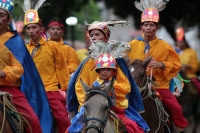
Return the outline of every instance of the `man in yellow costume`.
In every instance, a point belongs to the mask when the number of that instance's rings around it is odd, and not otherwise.
[[[59,133],[64,133],[67,128],[70,124],[68,117],[68,113],[65,107],[65,100],[59,92],[59,85],[62,90],[67,90],[70,77],[65,58],[60,48],[56,42],[50,41],[45,40],[42,35],[44,29],[42,24],[42,20],[40,19],[39,18],[37,10],[38,10],[41,5],[38,5],[38,3],[35,3],[29,0],[27,0],[24,5],[25,13],[24,21],[24,25],[26,30],[26,32],[30,38],[30,42],[26,45],[29,52],[38,70],[44,85],[46,92],[47,97],[52,111],[52,113],[56,122],[57,128]],[[34,9],[29,9],[28,7],[32,8]],[[33,6],[36,5],[38,6]]]
[[[197,73],[199,69],[199,61],[197,56],[197,52],[191,48],[189,46],[185,38],[184,31],[185,30],[181,27],[180,27],[176,29],[176,37],[177,41],[176,42],[177,46],[179,49],[180,50],[179,55],[181,60],[182,66],[181,70],[184,72],[185,72],[187,78],[192,80],[192,81],[197,88],[199,93],[200,93],[200,82],[197,77],[197,76],[196,72]]]
[[[16,108],[22,115],[26,120],[24,132],[29,133],[51,133],[53,124],[52,117],[43,84],[39,74],[31,57],[23,41],[17,32],[14,28],[16,28],[11,24],[12,20],[11,16],[14,8],[14,0],[0,0],[0,42],[1,40],[0,47],[0,91],[7,92],[12,95],[11,99],[13,103]]]
[[[68,66],[69,72],[71,74],[77,69],[78,65],[78,59],[76,53],[76,52],[70,45],[63,41],[62,37],[64,33],[64,27],[63,23],[59,20],[58,19],[54,19],[50,21],[48,25],[48,31],[50,35],[49,41],[54,41],[58,43],[61,48],[64,55],[66,59],[66,62]]]
[[[163,40],[157,38],[156,33],[159,27],[159,11],[162,11],[165,7],[167,3],[167,1],[157,0],[158,1],[150,0],[144,0],[144,1],[140,3],[136,1],[135,5],[138,10],[142,11],[141,20],[141,28],[143,32],[143,35],[137,39],[131,41],[130,43],[131,47],[131,51],[129,54],[130,61],[131,60],[139,59],[144,60],[151,57],[152,57],[152,59],[148,66],[148,70],[152,70],[152,76],[156,77],[156,82],[159,86],[153,86],[160,94],[162,98],[162,101],[169,111],[170,115],[171,116],[174,123],[178,128],[181,133],[188,124],[187,120],[184,117],[182,113],[182,108],[179,104],[175,96],[170,92],[169,88],[170,80],[177,75],[181,67],[181,63],[180,59],[178,55],[173,48],[168,43]],[[150,74],[150,71],[147,72]]]

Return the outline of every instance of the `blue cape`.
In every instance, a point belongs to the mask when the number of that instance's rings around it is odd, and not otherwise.
[[[22,85],[20,86],[20,90],[24,93],[29,103],[32,107],[37,115],[40,121],[40,124],[42,128],[43,133],[52,133],[53,131],[53,123],[52,116],[44,87],[42,81],[35,65],[23,41],[16,31],[14,31],[15,35],[8,40],[5,44],[5,45],[12,53],[15,57],[21,64],[23,66],[24,72],[24,73],[21,78],[22,80]]]
[[[80,72],[83,67],[85,63],[89,58],[86,58],[79,66],[76,71],[75,71],[73,75],[70,79],[68,87],[67,95],[66,99],[69,113],[70,112],[73,112],[74,110],[75,116],[78,112],[79,102],[78,103],[77,97],[75,91],[75,85]]]

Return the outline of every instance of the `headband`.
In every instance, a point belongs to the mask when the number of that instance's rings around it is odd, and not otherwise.
[[[52,26],[59,26],[63,29],[64,29],[64,25],[61,23],[57,21],[53,21],[49,23],[48,28],[50,28]]]

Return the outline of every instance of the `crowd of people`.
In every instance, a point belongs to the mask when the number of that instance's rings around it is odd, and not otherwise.
[[[152,74],[156,79],[157,86],[153,86],[162,97],[162,102],[169,111],[172,120],[181,133],[188,126],[188,121],[183,117],[182,108],[169,88],[171,79],[177,75],[180,71],[184,71],[186,75],[196,86],[200,95],[200,82],[196,74],[199,69],[199,63],[196,51],[190,48],[185,38],[183,28],[176,29],[177,37],[176,48],[174,48],[165,41],[160,39],[155,35],[159,27],[159,12],[163,10],[167,3],[157,4],[159,3],[152,3],[148,6],[143,3],[135,2],[136,9],[142,11],[141,20],[141,24],[142,36],[127,43],[128,50],[119,54],[120,56],[113,55],[104,51],[95,58],[93,58],[92,48],[96,42],[102,45],[110,45],[109,40],[111,34],[108,23],[96,21],[88,25],[86,34],[87,46],[89,46],[84,49],[77,51],[73,48],[67,42],[63,41],[64,25],[59,19],[53,19],[49,22],[48,27],[49,39],[43,34],[44,28],[42,21],[39,17],[38,11],[39,7],[30,2],[30,6],[24,5],[25,14],[23,23],[19,22],[14,26],[12,20],[12,12],[14,8],[14,4],[12,0],[0,0],[0,30],[0,91],[9,92],[12,96],[12,100],[17,110],[24,114],[31,128],[25,124],[25,133],[50,133],[54,132],[54,123],[56,123],[56,127],[59,133],[73,133],[80,132],[83,128],[84,119],[77,127],[77,121],[83,118],[85,109],[84,104],[86,94],[81,83],[82,81],[90,86],[104,86],[114,79],[113,91],[111,97],[113,103],[111,108],[122,121],[129,133],[143,133],[151,130],[140,114],[145,111],[141,95],[135,82],[131,76],[130,72],[126,64],[125,58],[129,58],[131,61],[137,59],[145,60],[152,57],[152,59],[148,66],[148,75]],[[30,38],[29,42],[25,45],[23,40],[25,32]],[[109,21],[115,26],[119,21]]]

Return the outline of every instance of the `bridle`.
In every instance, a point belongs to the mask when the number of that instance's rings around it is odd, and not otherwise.
[[[150,96],[152,93],[150,89],[147,89],[147,87],[149,83],[151,80],[147,75],[145,71],[145,74],[142,80],[142,82],[140,86],[137,86],[140,92],[140,93],[144,90],[145,90],[144,93],[145,95],[147,90],[148,91],[146,96],[142,96],[142,98],[143,100]],[[135,63],[136,64],[138,63],[142,64],[143,67],[143,63],[138,61],[136,62],[132,62],[131,65],[128,65],[133,67]],[[146,79],[146,83],[145,81]]]
[[[145,75],[143,79],[142,84],[139,88],[139,85],[138,88],[140,92],[141,93],[144,89],[144,95],[148,89],[148,93],[147,91],[148,94],[146,96],[142,96],[142,98],[143,100],[147,98],[147,96],[148,98],[150,94],[151,96],[151,90],[147,88],[149,81],[149,79],[147,75]],[[144,82],[145,80],[146,78],[146,82]]]
[[[107,123],[109,115],[110,109],[110,108],[112,105],[111,99],[110,98],[108,94],[100,90],[95,90],[91,89],[88,93],[87,91],[86,98],[87,99],[89,97],[91,97],[95,95],[96,94],[100,94],[107,98],[109,106],[109,110],[108,108],[105,120],[103,120],[103,121],[97,118],[85,118],[86,132],[91,128],[92,128],[96,129],[99,133],[103,133],[104,131],[104,129]],[[99,127],[95,125],[87,125],[89,120],[90,121],[93,120],[100,122],[98,123],[101,123],[102,127]]]

